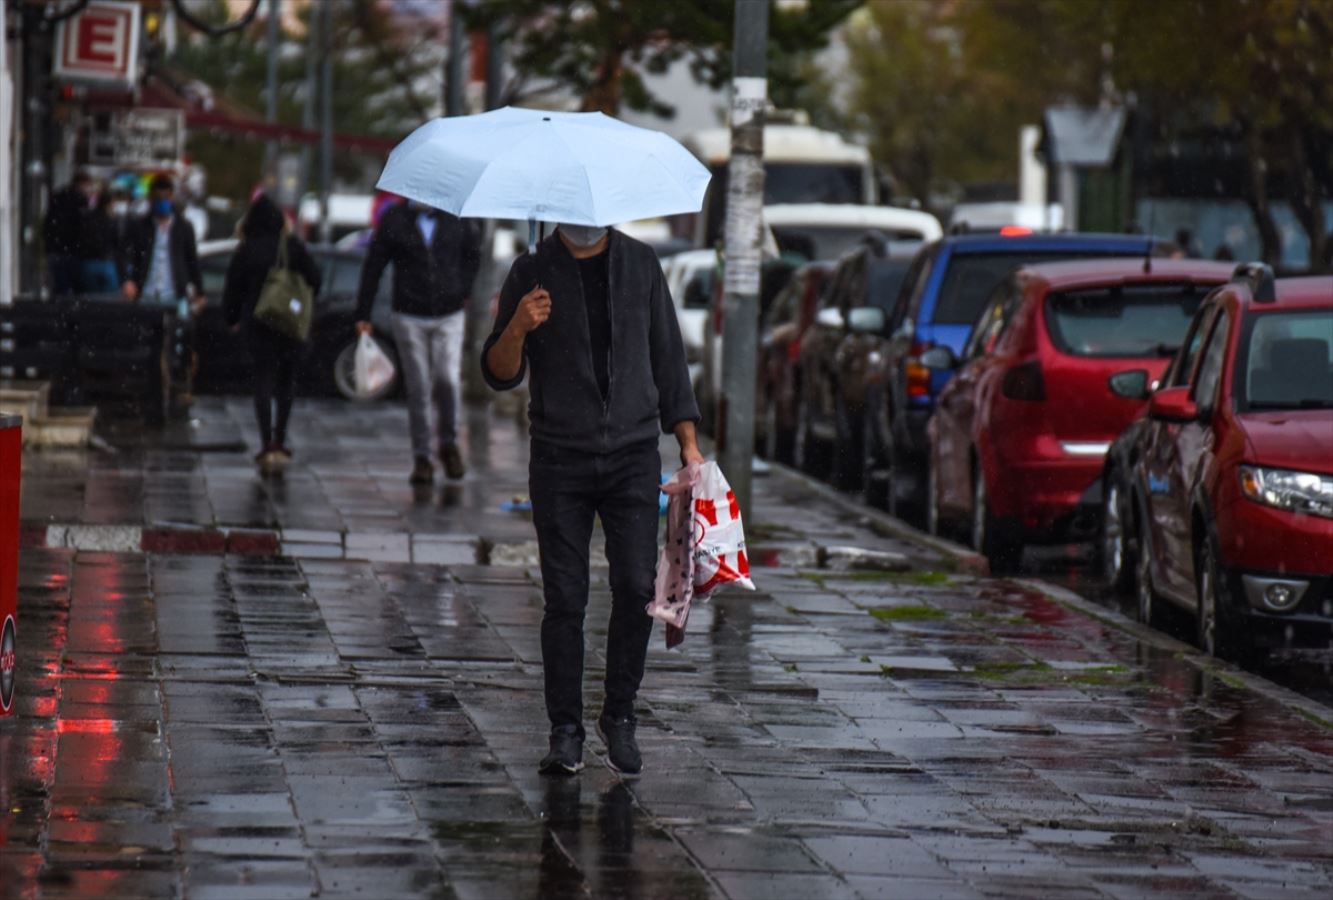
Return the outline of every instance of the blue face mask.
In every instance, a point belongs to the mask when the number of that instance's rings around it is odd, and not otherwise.
[[[172,215],[173,209],[171,200],[167,199],[158,199],[153,202],[152,207],[153,215],[164,218]]]

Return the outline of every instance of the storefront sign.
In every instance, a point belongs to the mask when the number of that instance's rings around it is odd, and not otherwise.
[[[89,164],[129,167],[165,168],[174,165],[181,157],[184,150],[185,128],[183,113],[179,110],[138,108],[96,112],[92,114],[88,138],[88,160]]]
[[[61,22],[58,27],[53,75],[61,79],[84,82],[108,82],[133,87],[137,76],[140,27],[140,6],[136,3],[93,0],[82,11]]]

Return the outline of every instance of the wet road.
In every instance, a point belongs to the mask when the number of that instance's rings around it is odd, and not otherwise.
[[[669,653],[655,634],[640,706],[645,775],[623,782],[600,764],[602,745],[590,738],[587,771],[555,782],[534,772],[545,743],[538,633],[541,602],[523,515],[498,514],[498,498],[522,490],[522,446],[512,422],[473,418],[471,446],[496,448],[455,492],[414,496],[388,451],[398,412],[375,412],[369,425],[333,408],[303,408],[307,440],[327,439],[288,479],[303,486],[303,504],[248,476],[244,450],[144,449],[67,466],[59,476],[66,525],[116,506],[143,529],[162,525],[130,489],[90,501],[103,477],[161,498],[163,478],[178,486],[171,502],[198,527],[229,528],[230,510],[262,511],[282,553],[253,542],[202,553],[183,545],[105,550],[70,545],[107,532],[58,532],[63,544],[22,554],[19,717],[0,725],[0,879],[6,896],[748,898],[891,897],[1327,897],[1333,888],[1333,724],[1286,693],[1201,658],[1178,644],[1021,584],[952,572],[947,558],[888,536],[792,478],[761,478],[751,530],[759,592],[726,594],[694,611],[684,648]],[[596,572],[589,616],[588,710],[598,709],[609,596],[604,569]],[[419,548],[468,546],[479,531],[491,535],[485,558],[418,559]],[[36,528],[44,483],[36,465],[24,517]],[[876,551],[906,571],[871,568],[847,548]]]

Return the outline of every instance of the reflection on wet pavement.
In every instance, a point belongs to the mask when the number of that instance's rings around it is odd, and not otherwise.
[[[540,590],[532,567],[397,562],[392,528],[381,531],[383,560],[27,549],[22,555],[19,715],[0,727],[0,879],[6,897],[131,896],[615,897],[642,898],[1328,896],[1333,879],[1333,728],[1171,650],[1020,585],[947,573],[938,558],[881,537],[788,479],[764,480],[752,527],[775,563],[757,573],[757,594],[726,594],[696,609],[682,650],[667,652],[656,634],[640,705],[645,774],[624,782],[602,764],[600,741],[589,739],[584,773],[561,781],[536,775],[545,735],[539,648]],[[349,477],[318,489],[344,515],[396,508],[398,517],[456,515],[431,503],[421,510],[391,459],[381,479]],[[813,544],[909,552],[916,567],[907,573],[815,568],[802,555]],[[591,597],[586,707],[599,708],[609,587],[599,570]],[[199,462],[205,480],[232,469],[238,509],[256,500],[237,453]],[[317,483],[352,465],[348,450],[288,477],[288,498],[305,477]],[[521,483],[521,453],[507,449],[509,463],[489,462],[503,484]],[[466,505],[481,488],[470,479],[458,489]]]

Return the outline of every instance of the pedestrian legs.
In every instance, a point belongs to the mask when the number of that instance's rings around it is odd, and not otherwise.
[[[653,619],[644,611],[654,592],[659,514],[659,480],[661,461],[655,440],[644,446],[628,448],[613,455],[602,479],[602,491],[597,505],[605,537],[613,602],[607,636],[604,713],[617,719],[632,715],[634,703],[643,675]]]
[[[464,313],[460,311],[440,318],[431,331],[430,356],[438,415],[438,436],[441,450],[456,444],[461,415],[461,372],[464,329]]]
[[[530,463],[530,493],[539,547],[544,599],[541,639],[546,705],[552,729],[576,729],[581,740],[585,733],[582,718],[582,679],[584,663],[584,642],[583,627],[589,587],[589,550],[597,504],[595,458],[585,453],[540,445],[534,440]]]
[[[430,330],[434,320],[395,313],[392,317],[392,327],[405,384],[413,456],[419,459],[429,459],[431,455],[431,375]]]

